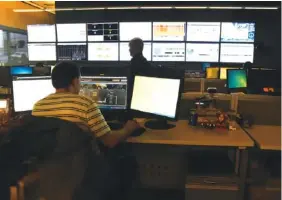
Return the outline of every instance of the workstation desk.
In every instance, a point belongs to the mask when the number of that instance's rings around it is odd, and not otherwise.
[[[236,131],[230,131],[222,129],[218,129],[210,130],[202,128],[197,127],[193,127],[189,125],[187,120],[180,120],[175,123],[176,127],[168,130],[148,130],[140,136],[136,137],[132,137],[127,140],[127,143],[131,143],[133,147],[136,145],[144,145],[144,149],[141,150],[146,151],[146,154],[154,154],[155,158],[152,158],[151,161],[154,161],[158,159],[158,156],[162,156],[166,160],[166,152],[160,150],[158,155],[152,151],[150,152],[148,145],[158,147],[156,146],[163,147],[165,150],[164,146],[169,147],[173,146],[183,148],[185,152],[189,147],[218,148],[218,147],[222,148],[231,149],[235,150],[234,159],[235,163],[235,170],[239,180],[238,184],[239,188],[237,199],[243,200],[245,195],[245,185],[247,172],[248,154],[248,148],[255,146],[253,141],[237,124]],[[184,178],[184,187],[185,182],[186,173],[184,169],[181,176],[179,173],[179,177]],[[141,125],[144,124],[145,120],[137,120]],[[183,156],[179,159],[185,159],[185,156]],[[179,153],[182,151],[175,151]]]
[[[255,125],[250,128],[244,129],[254,141],[257,147],[249,151],[249,160],[250,170],[247,176],[247,188],[249,196],[247,200],[262,200],[266,199],[277,200],[281,200],[281,126],[265,125]]]

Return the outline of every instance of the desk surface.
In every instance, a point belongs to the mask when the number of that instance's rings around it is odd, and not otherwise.
[[[128,138],[127,142],[134,143],[159,144],[179,145],[200,146],[209,146],[232,147],[250,147],[254,146],[252,139],[238,126],[236,131],[231,131],[220,129],[209,130],[202,128],[189,126],[187,120],[181,120],[176,123],[176,127],[168,130],[148,130],[139,137],[134,137]]]
[[[275,126],[259,125],[255,125],[251,128],[245,129],[256,142],[261,150],[281,150],[281,126]]]

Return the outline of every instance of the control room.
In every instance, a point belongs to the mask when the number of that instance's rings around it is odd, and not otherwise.
[[[0,196],[1,200],[190,200],[281,200],[281,1],[93,1],[0,1]]]

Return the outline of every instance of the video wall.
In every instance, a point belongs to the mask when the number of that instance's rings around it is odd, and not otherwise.
[[[150,61],[194,62],[211,62],[234,63],[243,63],[247,61],[253,62],[254,56],[255,24],[251,23],[223,22],[110,22],[103,23],[86,23],[66,24],[44,25],[28,25],[27,29],[28,33],[28,49],[29,61],[53,61],[74,60],[97,61],[127,61],[131,60],[128,43],[132,38],[139,37],[144,40],[144,46],[143,55]]]

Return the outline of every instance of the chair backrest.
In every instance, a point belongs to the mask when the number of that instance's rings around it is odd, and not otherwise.
[[[25,176],[21,179],[18,182],[18,200],[38,200],[40,197],[39,191],[40,181],[40,177],[38,172],[33,172],[35,173],[31,173]]]

